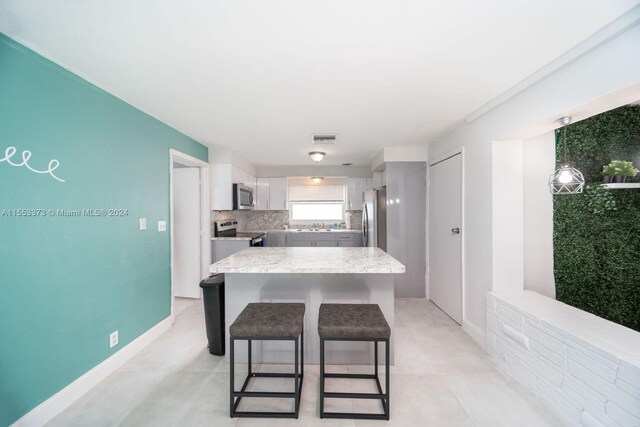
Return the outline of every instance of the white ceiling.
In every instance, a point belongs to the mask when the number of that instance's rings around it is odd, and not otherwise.
[[[201,142],[229,147],[256,165],[299,165],[311,163],[306,154],[311,148],[311,133],[339,133],[337,145],[327,148],[325,164],[367,164],[382,146],[424,144],[446,131],[469,114],[565,52],[637,4],[637,0],[414,0],[323,0],[217,0],[65,0],[0,0],[0,30],[95,84]]]

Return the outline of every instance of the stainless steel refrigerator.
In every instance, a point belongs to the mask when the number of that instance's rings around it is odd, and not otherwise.
[[[386,188],[376,190],[367,190],[363,192],[362,224],[363,246],[374,247],[378,247],[386,251],[387,247],[386,212]]]

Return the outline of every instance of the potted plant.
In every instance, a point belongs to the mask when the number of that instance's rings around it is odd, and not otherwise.
[[[603,167],[602,173],[603,177],[603,182],[606,183],[611,183],[615,174],[615,167],[612,163],[614,162],[611,163]]]
[[[627,177],[635,177],[640,171],[634,167],[633,163],[628,161],[618,160],[613,160],[607,165],[603,167],[604,182],[624,183]],[[610,177],[613,179],[609,181],[606,180]]]

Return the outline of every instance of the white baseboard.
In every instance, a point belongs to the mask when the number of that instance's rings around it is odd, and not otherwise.
[[[476,341],[480,345],[482,349],[486,351],[486,334],[483,330],[473,323],[465,319],[463,320],[462,329]]]
[[[116,370],[165,332],[172,326],[172,317],[169,316],[157,324],[95,367],[90,370],[54,395],[33,409],[15,422],[12,426],[41,427],[63,411]]]

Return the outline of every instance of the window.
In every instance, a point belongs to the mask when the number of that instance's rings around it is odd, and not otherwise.
[[[289,210],[291,222],[305,223],[306,222],[343,221],[344,215],[345,185],[326,185],[322,186],[316,185],[291,185],[289,188]]]
[[[343,221],[343,203],[321,203],[319,202],[313,203],[292,202],[290,206],[291,219],[295,221]]]

